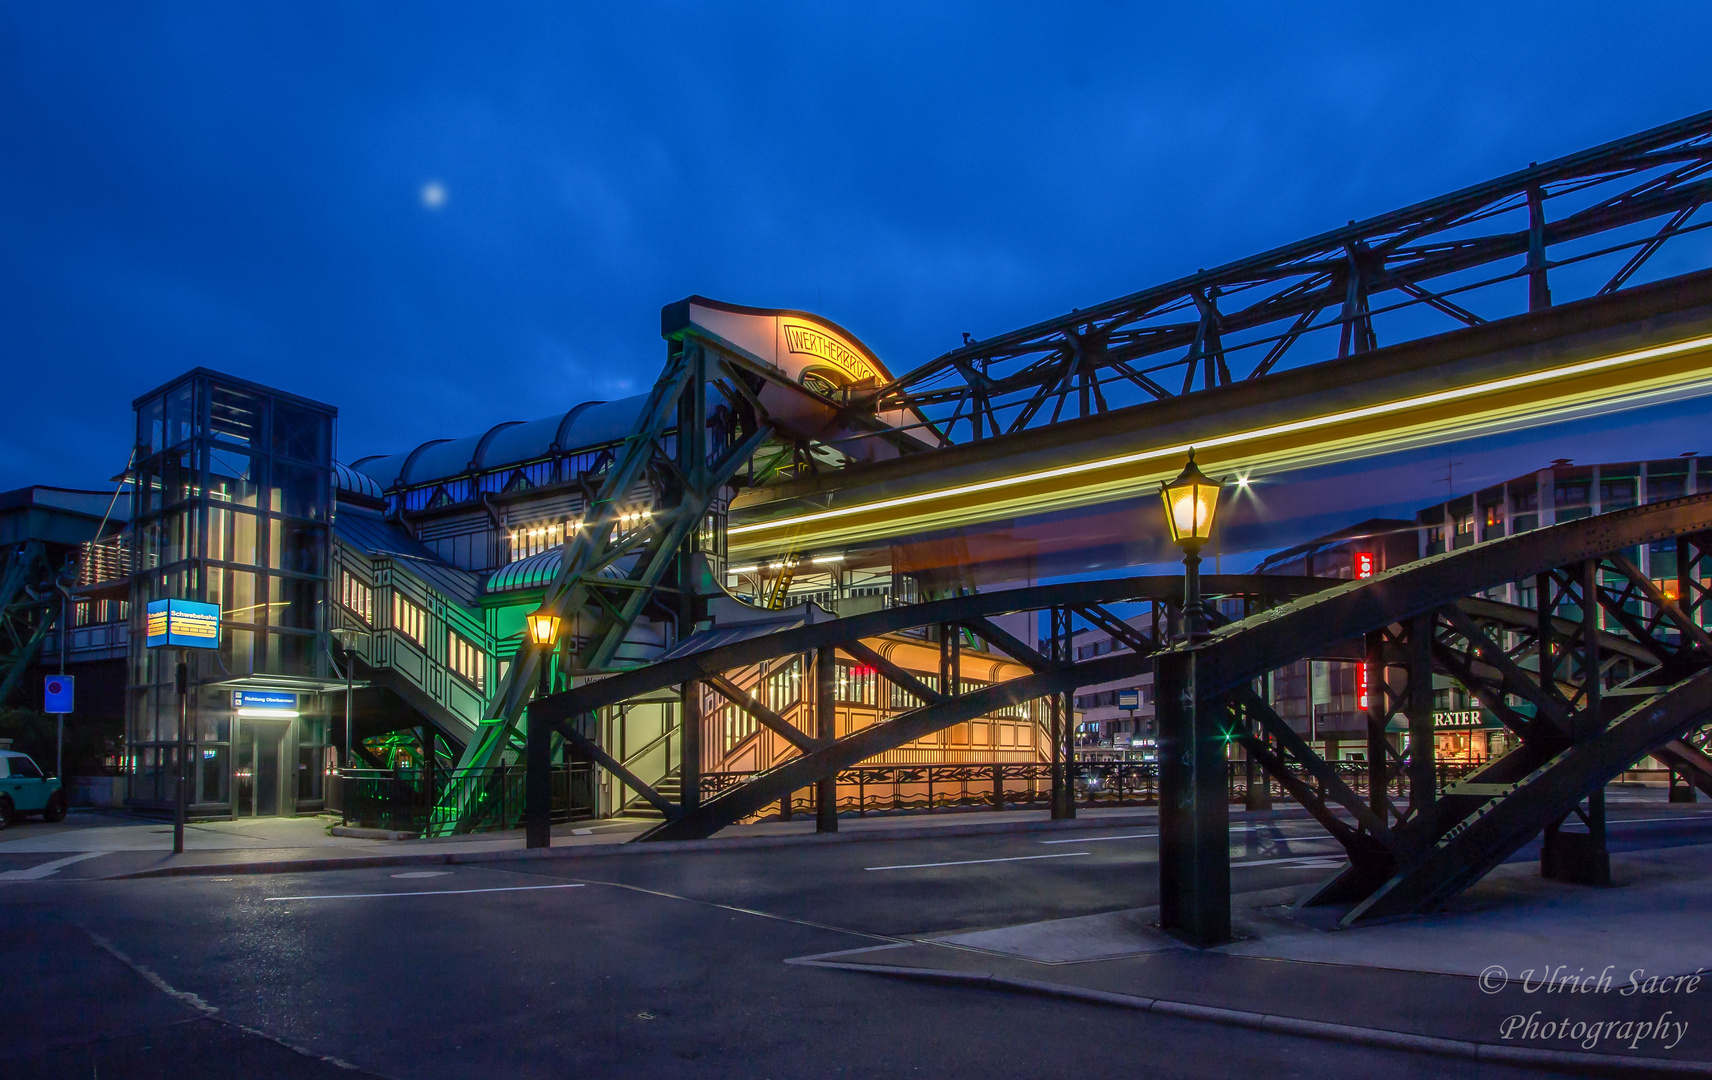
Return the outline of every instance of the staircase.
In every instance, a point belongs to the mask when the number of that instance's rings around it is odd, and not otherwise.
[[[639,795],[631,793],[624,806],[616,816],[623,818],[654,821],[664,821],[665,817],[659,810]],[[674,767],[670,772],[655,783],[654,788],[666,800],[675,804],[682,800],[680,772]]]

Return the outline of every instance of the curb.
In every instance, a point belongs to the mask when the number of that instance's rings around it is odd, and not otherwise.
[[[978,972],[848,963],[793,957],[786,964],[869,973],[935,984],[994,989],[1112,1006],[1179,1018],[1332,1042],[1475,1061],[1635,1080],[1639,1078],[1712,1077],[1712,1063],[1539,1049],[1426,1036],[1138,996]]]
[[[1065,831],[1157,824],[1157,812],[1151,809],[1144,813],[1064,820],[1035,820],[864,830],[843,833],[715,838],[634,844],[627,841],[540,849],[506,849],[495,851],[439,853],[429,852],[273,860],[244,863],[201,863],[158,867],[107,876],[96,881],[188,876],[230,876],[373,868],[393,866],[470,864],[645,855],[654,853],[685,852],[719,853],[783,847],[1038,832]],[[1308,812],[1294,808],[1267,812],[1265,817],[1233,811],[1231,821],[1305,819]]]

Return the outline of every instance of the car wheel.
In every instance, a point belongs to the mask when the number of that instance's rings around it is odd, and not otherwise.
[[[66,816],[68,807],[67,799],[63,789],[54,792],[50,795],[43,810],[42,815],[44,822],[53,823],[61,821]]]
[[[0,830],[12,824],[15,817],[15,808],[12,799],[6,795],[0,795]]]

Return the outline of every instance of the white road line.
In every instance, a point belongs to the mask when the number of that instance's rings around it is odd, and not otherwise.
[[[425,890],[364,894],[340,894],[268,897],[263,900],[270,902],[283,902],[303,900],[317,900],[462,894],[561,889],[584,887],[581,883],[569,884],[446,890]]]
[[[1043,845],[1076,844],[1114,840],[1124,840],[1142,838],[1156,838],[1159,834],[1155,832],[1098,837],[1083,837],[1077,838],[1037,841]],[[1273,825],[1264,827],[1251,827],[1235,828],[1229,831],[1233,833],[1246,833],[1275,828]]]
[[[1038,841],[1044,845],[1081,844],[1081,843],[1124,840],[1143,838],[1156,838],[1159,834],[1155,832],[1138,834],[1128,834],[1113,836],[1076,838],[1072,839],[1048,840]]]
[[[53,875],[66,866],[102,855],[107,854],[104,850],[73,855],[25,869],[0,872],[0,881],[38,880]]]
[[[1309,864],[1303,868],[1328,868],[1341,864],[1347,860],[1340,857],[1328,855],[1303,855],[1293,857],[1246,861],[1233,861],[1230,865],[1232,869],[1290,863],[1300,863]]]
[[[863,868],[868,871],[878,871],[967,865],[1060,858],[1093,854],[1090,851],[1028,856],[954,861],[869,867]]]

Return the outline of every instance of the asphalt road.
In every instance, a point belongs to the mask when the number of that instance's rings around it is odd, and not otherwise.
[[[0,958],[10,1001],[0,1032],[0,1076],[27,1077],[332,1077],[358,1070],[387,1077],[602,1077],[1042,1076],[1345,1077],[1542,1075],[1280,1036],[1058,1000],[904,982],[784,964],[783,960],[919,935],[1132,908],[1156,902],[1154,829],[1016,834],[415,869],[363,869],[307,874],[99,881],[46,879],[0,886]],[[1232,832],[1235,889],[1264,889],[1326,878],[1338,849],[1307,821]],[[1712,842],[1712,814],[1705,823],[1616,825],[1613,847]],[[1309,974],[1252,960],[1243,977],[1277,979],[1278,993],[1333,993]]]

